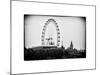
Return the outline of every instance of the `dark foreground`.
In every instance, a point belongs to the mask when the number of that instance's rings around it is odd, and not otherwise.
[[[24,48],[24,59],[25,61],[34,60],[42,60],[55,59],[65,59],[78,58],[86,58],[86,50],[80,50],[68,48],[69,49],[59,48],[55,46],[56,47],[44,47],[40,46],[42,47],[28,48],[29,49]]]

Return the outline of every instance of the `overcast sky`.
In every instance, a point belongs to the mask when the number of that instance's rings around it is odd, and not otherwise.
[[[41,46],[41,39],[42,31],[43,27],[48,19],[53,18],[58,24],[60,31],[60,37],[61,37],[60,41],[63,41],[63,44],[66,48],[70,46],[70,42],[72,41],[74,46],[74,48],[81,49],[85,49],[85,22],[84,18],[80,17],[67,17],[51,16],[39,16],[32,15],[28,16],[25,16],[24,25],[25,23],[25,47],[28,48],[37,46]],[[57,34],[56,29],[54,23],[50,22],[52,23],[49,23],[47,29],[46,28],[46,33],[45,37],[49,37],[49,36],[53,37],[53,41],[56,42],[57,40],[57,36],[56,32]]]

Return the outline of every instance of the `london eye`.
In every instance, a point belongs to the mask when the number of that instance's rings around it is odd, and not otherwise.
[[[51,22],[54,24],[57,34],[56,38],[57,37],[56,47],[57,45],[57,48],[60,44],[60,30],[57,22],[52,18],[51,18],[47,20],[44,25],[42,31],[41,39],[42,45],[45,45],[45,40],[49,40],[48,41],[49,43],[49,45],[54,45],[54,43],[53,42],[49,42],[50,41],[52,40],[52,37],[46,38],[45,37],[46,32],[48,24]]]

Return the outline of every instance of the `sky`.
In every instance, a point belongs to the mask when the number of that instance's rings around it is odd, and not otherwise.
[[[39,15],[24,15],[24,26],[25,30],[24,28],[25,34],[25,47],[28,48],[39,46],[41,46],[41,39],[43,27],[48,19],[52,18],[53,19],[56,21],[59,27],[60,31],[60,45],[62,45],[62,41],[64,46],[66,48],[68,48],[70,45],[71,41],[73,42],[74,48],[79,49],[85,49],[86,40],[85,36],[86,37],[85,31],[86,29],[86,22],[84,18],[83,17],[67,16],[55,16]],[[53,37],[53,41],[55,42],[56,45],[57,39],[57,33],[55,25],[53,22],[50,22],[47,26],[45,33],[45,37],[47,38],[49,37]]]

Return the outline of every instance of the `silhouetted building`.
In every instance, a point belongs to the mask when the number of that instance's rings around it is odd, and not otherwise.
[[[61,48],[64,49],[66,48],[63,46],[63,40],[62,43]]]
[[[73,44],[71,40],[70,49],[73,49]]]

